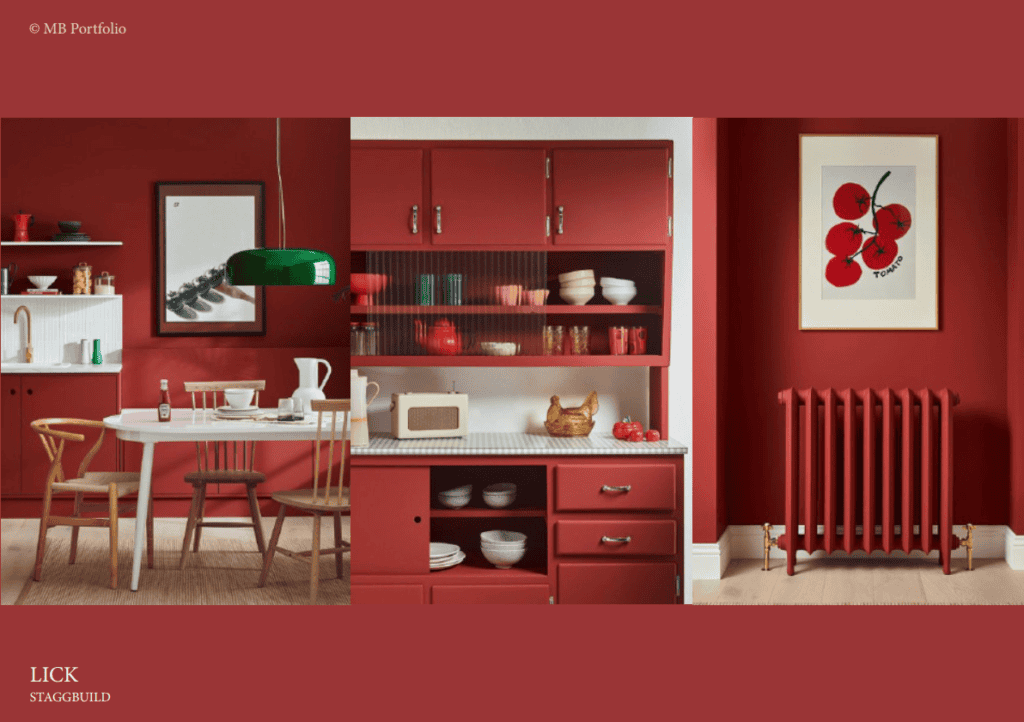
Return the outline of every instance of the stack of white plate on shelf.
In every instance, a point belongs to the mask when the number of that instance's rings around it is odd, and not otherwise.
[[[567,303],[573,305],[584,305],[594,297],[596,283],[593,270],[580,270],[567,273],[559,274],[559,280],[561,285],[559,295]]]
[[[466,559],[466,554],[462,551],[458,545],[446,543],[435,542],[431,542],[429,551],[430,555],[430,570],[436,570],[445,569],[456,566]]]
[[[492,564],[499,569],[508,569],[522,559],[526,550],[526,535],[520,532],[499,530],[481,532],[481,550],[484,557]]]
[[[620,279],[609,277],[601,277],[600,282],[603,297],[614,305],[626,305],[637,295],[637,289],[634,281],[626,279]]]

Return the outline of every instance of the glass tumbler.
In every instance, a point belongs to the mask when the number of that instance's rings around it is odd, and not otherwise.
[[[562,353],[564,334],[564,327],[559,325],[554,326],[548,325],[544,327],[543,338],[543,355],[561,355]]]
[[[622,326],[614,326],[609,328],[609,345],[611,355],[623,355],[628,353],[629,347],[629,328]]]
[[[570,353],[574,355],[585,355],[589,354],[589,326],[573,326],[569,328]]]

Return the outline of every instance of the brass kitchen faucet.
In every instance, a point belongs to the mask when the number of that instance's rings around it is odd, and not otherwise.
[[[27,343],[25,353],[25,362],[30,364],[33,360],[33,351],[31,341],[31,313],[28,307],[22,305],[17,308],[14,315],[14,323],[18,324],[18,315],[21,311],[25,312],[27,320]]]

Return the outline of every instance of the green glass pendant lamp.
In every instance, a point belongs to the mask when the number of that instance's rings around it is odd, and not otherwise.
[[[286,243],[285,211],[281,171],[280,138],[280,117],[276,122],[277,171],[279,188],[280,235],[281,249],[258,248],[237,252],[228,259],[226,266],[227,282],[232,285],[331,285],[335,284],[336,264],[331,255],[324,251],[312,249],[288,249]]]

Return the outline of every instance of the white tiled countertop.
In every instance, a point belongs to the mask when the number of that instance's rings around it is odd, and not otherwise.
[[[654,442],[629,442],[617,440],[611,434],[593,434],[589,437],[573,438],[561,438],[538,434],[516,433],[470,433],[466,437],[433,439],[396,440],[385,434],[370,434],[370,445],[366,447],[352,447],[352,456],[441,455],[611,455],[679,455],[688,453],[687,447],[671,439]]]

